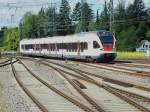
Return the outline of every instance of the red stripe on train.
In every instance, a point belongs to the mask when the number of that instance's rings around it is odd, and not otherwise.
[[[113,50],[113,46],[111,45],[112,46],[108,45],[103,45],[104,51],[112,51]]]

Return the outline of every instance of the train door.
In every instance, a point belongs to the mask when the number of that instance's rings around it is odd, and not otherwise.
[[[80,55],[80,49],[81,51],[80,46],[80,41],[78,41],[77,44],[77,58],[80,59],[81,58]]]

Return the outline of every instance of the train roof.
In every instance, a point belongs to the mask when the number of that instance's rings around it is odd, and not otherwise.
[[[103,30],[99,30],[95,31],[91,31],[87,32],[82,32],[70,35],[62,36],[56,36],[50,37],[38,38],[26,39],[20,40],[23,41],[33,40],[44,39],[55,38],[66,37],[73,36],[77,36],[84,37],[84,35],[95,33],[97,34],[97,33],[101,34],[105,32],[109,32],[111,31]]]

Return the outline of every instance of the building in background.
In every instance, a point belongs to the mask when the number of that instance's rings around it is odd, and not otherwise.
[[[142,39],[141,44],[139,48],[136,48],[136,51],[139,52],[145,52],[150,51],[150,42],[147,40],[143,40]]]

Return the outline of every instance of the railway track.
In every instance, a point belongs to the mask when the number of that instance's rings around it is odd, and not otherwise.
[[[36,98],[24,85],[22,81],[20,81],[20,79],[18,77],[17,71],[16,70],[12,62],[11,61],[11,66],[13,74],[17,82],[22,89],[32,100],[42,112],[48,112],[48,111]]]
[[[14,60],[16,61],[11,62],[11,59],[9,59],[0,63],[0,67],[3,67],[11,64],[11,63],[15,63],[19,60]]]
[[[133,93],[127,92],[129,91],[124,91],[117,88],[112,87],[109,85],[105,84],[101,84],[96,81],[95,80],[91,78],[84,74],[88,74],[86,73],[82,73],[82,71],[74,70],[73,68],[74,72],[78,72],[77,73],[81,75],[79,76],[77,76],[73,74],[69,73],[68,74],[72,75],[72,76],[77,78],[81,80],[87,81],[96,85],[99,87],[103,87],[106,90],[118,97],[131,105],[132,105],[138,109],[143,112],[143,111],[146,112],[150,112],[149,107],[148,109],[146,105],[146,108],[145,106],[140,104],[142,101],[142,104],[144,100],[144,103],[147,103],[147,106],[150,102],[150,99],[149,99],[146,97],[141,96]],[[47,63],[51,63],[56,65],[61,66],[66,68],[65,66],[51,62],[48,61],[44,62],[42,61],[41,63],[46,65],[50,67],[53,67]],[[58,71],[58,69],[62,72],[67,73],[67,72],[61,69],[57,68]],[[135,99],[137,99],[135,100],[140,102],[136,102],[134,101]],[[69,68],[67,67],[67,69],[71,69]],[[131,98],[132,96],[132,100]]]
[[[92,105],[93,105],[98,112],[107,112],[101,107],[99,106],[101,105],[99,105],[91,98],[85,93],[83,92],[81,88],[80,88],[78,84],[80,84],[75,82],[77,81],[73,80],[72,80],[65,74],[66,72],[65,73],[59,69],[56,69],[56,68],[52,66],[50,67],[59,72],[59,74],[60,74],[73,86],[85,99]]]
[[[37,80],[45,86],[54,92],[58,95],[60,96],[75,106],[76,106],[81,110],[87,112],[96,112],[94,111],[83,104],[79,102],[71,97],[70,97],[59,90],[57,89],[53,86],[49,84],[45,81],[36,75],[31,71],[26,67],[28,66],[25,66],[20,60],[19,63],[23,65],[28,72]],[[42,105],[42,104],[39,103],[41,102],[37,101],[36,97],[33,96],[33,95],[30,97],[35,99],[32,100],[36,100],[35,101],[38,106],[40,104],[40,109]],[[27,94],[29,94],[28,91],[29,92],[28,90],[27,92]],[[32,93],[30,93],[30,96],[31,94]],[[43,106],[42,108],[44,108]]]
[[[74,70],[78,72],[84,73],[90,75],[88,76],[93,76],[104,80],[105,81],[116,84],[123,86],[130,87],[134,87],[132,86],[148,91],[150,91],[150,87],[149,89],[146,85],[146,87],[142,85],[142,86],[138,84],[136,84],[129,82],[125,81],[112,78],[110,78],[106,76],[102,75],[97,75],[99,74],[89,72],[76,68],[72,67],[74,68],[63,65],[59,64],[62,66],[69,69]],[[51,63],[55,64],[57,64],[52,61],[50,61]],[[83,64],[82,62],[81,64]]]
[[[137,76],[138,75],[141,76],[139,75],[144,76],[148,76],[149,77],[150,76],[150,72],[148,70],[150,66],[142,65],[143,66],[134,64],[130,63],[132,64],[112,64],[114,65],[110,64],[102,64],[102,65],[114,68],[119,69],[121,69],[133,72],[136,74],[137,72]]]
[[[0,65],[2,65],[10,61],[10,59],[8,59],[2,62],[0,62]]]
[[[126,66],[137,67],[150,67],[150,64],[146,63],[142,63],[134,62],[130,61],[132,62],[128,61],[130,62],[119,62],[115,61],[111,63],[108,64],[111,64],[122,65]]]
[[[148,72],[143,71],[139,70],[136,70],[130,69],[126,67],[119,65],[121,66],[113,65],[113,66],[109,64],[92,64],[84,63],[85,65],[98,68],[109,70],[119,72],[128,73],[130,75],[141,76],[141,77],[145,76],[146,77],[150,77],[150,73]]]
[[[95,80],[91,81],[89,81],[95,84],[100,87],[102,87],[113,94],[119,97],[130,104],[134,106],[140,110],[146,112],[150,112],[150,99],[146,97],[141,96],[136,94],[134,94],[130,92],[124,91],[120,89],[117,89],[108,85],[101,85],[97,82]],[[72,71],[76,72],[82,76],[86,77],[86,79],[90,79],[92,80],[91,78],[83,74],[83,71],[77,70],[73,69],[75,68],[70,68],[66,67],[69,69],[74,70]],[[89,75],[89,74],[88,72],[84,72],[84,73]],[[59,64],[58,64],[56,65],[63,66]],[[136,102],[134,101],[138,101],[138,103]],[[52,63],[55,64],[57,63]],[[63,67],[65,67],[64,65]]]
[[[134,86],[136,88],[146,91],[150,91],[150,89],[148,85],[145,83],[147,83],[149,82],[145,82],[143,79],[141,83],[137,82],[134,83],[133,80],[131,81],[123,80],[125,79],[124,78],[126,79],[126,77],[124,77],[123,79],[121,78],[122,79],[118,78],[112,78],[108,75],[110,74],[103,75],[91,72],[85,72],[86,70],[87,69],[83,70],[74,68],[72,69],[76,69],[76,70],[81,72],[84,73],[89,74],[87,75],[93,76],[97,78],[103,79],[104,81],[116,84],[127,87],[133,87]],[[137,77],[137,81],[141,80],[139,76],[135,76]],[[95,66],[93,63],[92,66],[88,66],[91,67],[98,68],[100,67],[95,67]],[[23,59],[31,59],[32,61],[32,59],[27,57],[23,57]],[[81,66],[83,64],[86,65],[86,63],[80,63]],[[133,79],[132,77],[134,76],[132,75],[131,79]],[[109,71],[113,71],[111,70],[109,69]],[[106,69],[104,68],[103,68],[104,70]],[[147,79],[146,76],[145,78]],[[107,68],[109,68],[108,66]],[[120,73],[122,73],[121,71]]]
[[[106,81],[116,84],[118,84],[123,86],[124,84],[124,86],[133,87],[133,86],[139,89],[147,91],[150,91],[150,89],[148,85],[144,82],[143,84],[141,83],[136,83],[138,82],[134,83],[130,81],[130,82],[125,80],[124,82],[124,80],[120,80],[112,78],[110,78],[106,76],[102,75],[98,75],[94,73],[88,72],[86,72],[82,70],[78,69],[80,71],[86,73],[90,75],[92,75],[96,77],[104,79]],[[94,64],[89,64],[85,63],[84,65],[91,67],[97,68],[100,69],[98,68],[102,69],[112,71],[118,72],[118,70],[116,70],[112,68],[106,66],[102,66],[100,67]],[[137,78],[145,78],[143,79],[149,78],[149,77],[148,73],[147,75],[142,76],[144,75],[140,75],[142,74],[140,73],[136,74],[138,73],[135,74],[132,70],[132,72],[125,72],[121,70],[119,70],[120,73],[127,73],[129,75],[134,76],[134,73]],[[82,65],[84,64],[82,63],[81,63]],[[141,74],[139,75],[137,74]],[[139,80],[141,79],[137,79]],[[147,76],[148,75],[148,78]]]

